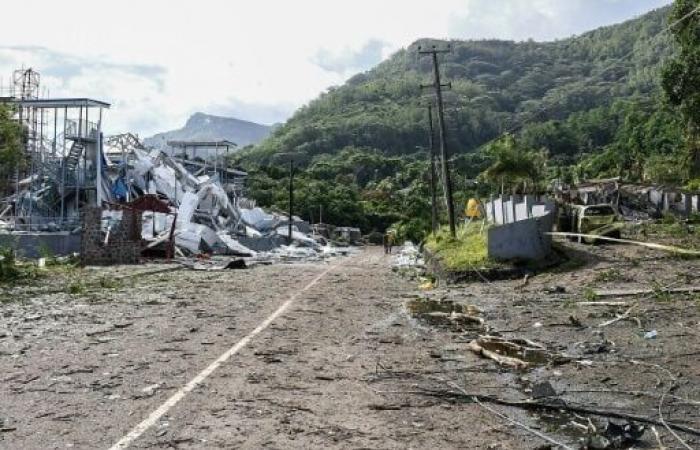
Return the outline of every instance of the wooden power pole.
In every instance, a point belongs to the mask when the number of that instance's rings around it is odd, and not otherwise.
[[[288,235],[288,241],[291,245],[292,239],[293,213],[293,205],[294,187],[293,182],[294,170],[294,166],[293,159],[290,159],[289,174],[289,212]]]
[[[437,192],[436,194],[437,184],[436,161],[436,154],[434,142],[433,116],[432,111],[432,105],[428,104],[429,143],[430,161],[430,178],[431,200],[431,220],[433,233],[437,233],[438,227]]]
[[[454,206],[452,188],[449,165],[449,154],[446,139],[446,128],[444,114],[442,91],[443,88],[451,88],[451,83],[441,84],[439,65],[437,55],[441,53],[449,53],[451,49],[437,49],[435,45],[428,49],[423,49],[419,47],[418,52],[422,55],[431,55],[433,64],[434,79],[431,85],[420,87],[432,87],[435,92],[437,103],[438,128],[440,137],[441,165],[444,186],[447,202],[448,216],[451,236],[456,238],[456,230]]]

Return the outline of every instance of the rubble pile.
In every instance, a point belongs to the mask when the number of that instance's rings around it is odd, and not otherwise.
[[[133,135],[129,135],[129,146],[118,150],[107,148],[103,150],[102,171],[103,188],[100,192],[102,201],[101,222],[102,238],[92,239],[108,245],[112,231],[117,229],[124,216],[123,211],[140,214],[140,235],[135,237],[150,254],[172,254],[181,258],[205,254],[263,258],[281,260],[320,259],[347,253],[349,249],[332,247],[324,237],[315,235],[308,223],[297,217],[292,217],[291,237],[288,215],[267,212],[242,195],[242,187],[246,173],[225,167],[221,164],[176,158],[158,149],[147,149]],[[13,197],[19,199],[46,196],[44,183],[29,183]],[[77,219],[78,210],[73,197],[69,213],[74,215],[74,224],[64,232],[75,233],[81,229]],[[4,221],[0,226],[10,233],[16,233],[20,229]],[[53,205],[69,204],[54,199]],[[52,216],[52,211],[42,211],[43,216]],[[19,224],[22,219],[17,214],[14,224]],[[42,192],[34,192],[37,185],[42,186]],[[21,204],[17,203],[14,210],[21,211]],[[60,189],[53,189],[52,193],[60,195]],[[39,232],[52,231],[34,227]],[[6,199],[6,203],[13,204],[12,199]],[[73,192],[65,191],[66,197]]]
[[[222,182],[220,173],[194,175],[182,163],[158,150],[135,149],[133,168],[126,173],[132,175],[126,184],[130,195],[156,194],[170,205],[172,214],[145,211],[142,229],[142,239],[149,242],[148,246],[154,248],[168,241],[173,225],[176,254],[189,256],[203,253],[252,257],[262,253],[268,258],[294,260],[333,256],[344,252],[328,246],[324,238],[309,235],[310,226],[298,217],[292,217],[292,233],[289,237],[289,217],[277,214],[269,213],[234,194],[231,186]]]

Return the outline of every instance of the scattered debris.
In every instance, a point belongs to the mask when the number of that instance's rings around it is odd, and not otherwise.
[[[568,363],[572,359],[565,355],[550,353],[545,346],[528,339],[520,338],[507,339],[495,336],[482,336],[469,342],[467,348],[480,356],[494,360],[500,365],[510,367],[519,370],[529,369],[533,366],[552,364],[556,365]]]
[[[414,245],[411,241],[406,241],[403,246],[399,248],[398,252],[392,259],[392,266],[393,270],[404,274],[410,273],[414,275],[422,275],[425,270],[425,262],[419,248]]]
[[[623,449],[635,445],[643,436],[646,429],[645,425],[638,424],[632,421],[617,421],[609,419],[601,433],[592,424],[588,427],[590,434],[585,440],[584,445],[591,450]]]
[[[564,293],[566,292],[566,288],[562,286],[548,286],[544,288],[544,292],[550,294],[555,294]]]
[[[532,397],[535,399],[540,399],[545,398],[556,397],[557,393],[553,387],[550,382],[546,381],[545,382],[537,383],[532,386]]]

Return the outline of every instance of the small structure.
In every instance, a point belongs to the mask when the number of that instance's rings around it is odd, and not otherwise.
[[[142,234],[144,213],[158,213],[172,216],[170,231],[162,240],[167,240],[166,251],[166,257],[173,258],[175,242],[174,237],[177,214],[173,212],[167,204],[154,195],[144,195],[127,204],[121,204],[105,203],[106,209],[100,208],[88,208],[83,211],[80,261],[82,265],[138,264],[142,252],[145,247],[142,240]]]
[[[227,140],[203,141],[186,141],[182,140],[178,141],[167,141],[167,145],[172,149],[171,155],[174,161],[178,162],[197,176],[202,175],[217,176],[219,180],[234,197],[239,198],[244,196],[244,190],[247,173],[230,167],[228,163],[230,151],[238,148],[237,144]]]
[[[81,236],[80,259],[82,265],[138,264],[141,253],[141,216],[124,210],[106,211],[99,207],[89,207],[82,210],[82,231]]]
[[[335,227],[334,234],[337,239],[344,241],[351,244],[355,244],[360,242],[362,238],[362,234],[360,228],[348,227]]]
[[[102,201],[111,199],[109,180],[105,174],[106,164],[102,154],[102,128],[103,112],[111,107],[107,102],[86,98],[38,98],[40,75],[31,69],[15,70],[13,96],[3,98],[3,102],[13,105],[16,111],[16,119],[24,131],[23,146],[29,164],[21,171],[15,172],[13,180],[8,180],[9,192],[5,192],[4,202],[11,213],[4,219],[10,222],[9,229],[16,231],[44,232],[67,231],[75,229],[79,222],[81,206],[99,206]]]

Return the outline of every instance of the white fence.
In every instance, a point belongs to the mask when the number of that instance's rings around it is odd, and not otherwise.
[[[492,223],[499,225],[508,224],[535,217],[541,217],[555,210],[555,204],[549,200],[543,200],[537,201],[534,196],[512,196],[495,198],[485,204],[485,213],[488,220]]]

